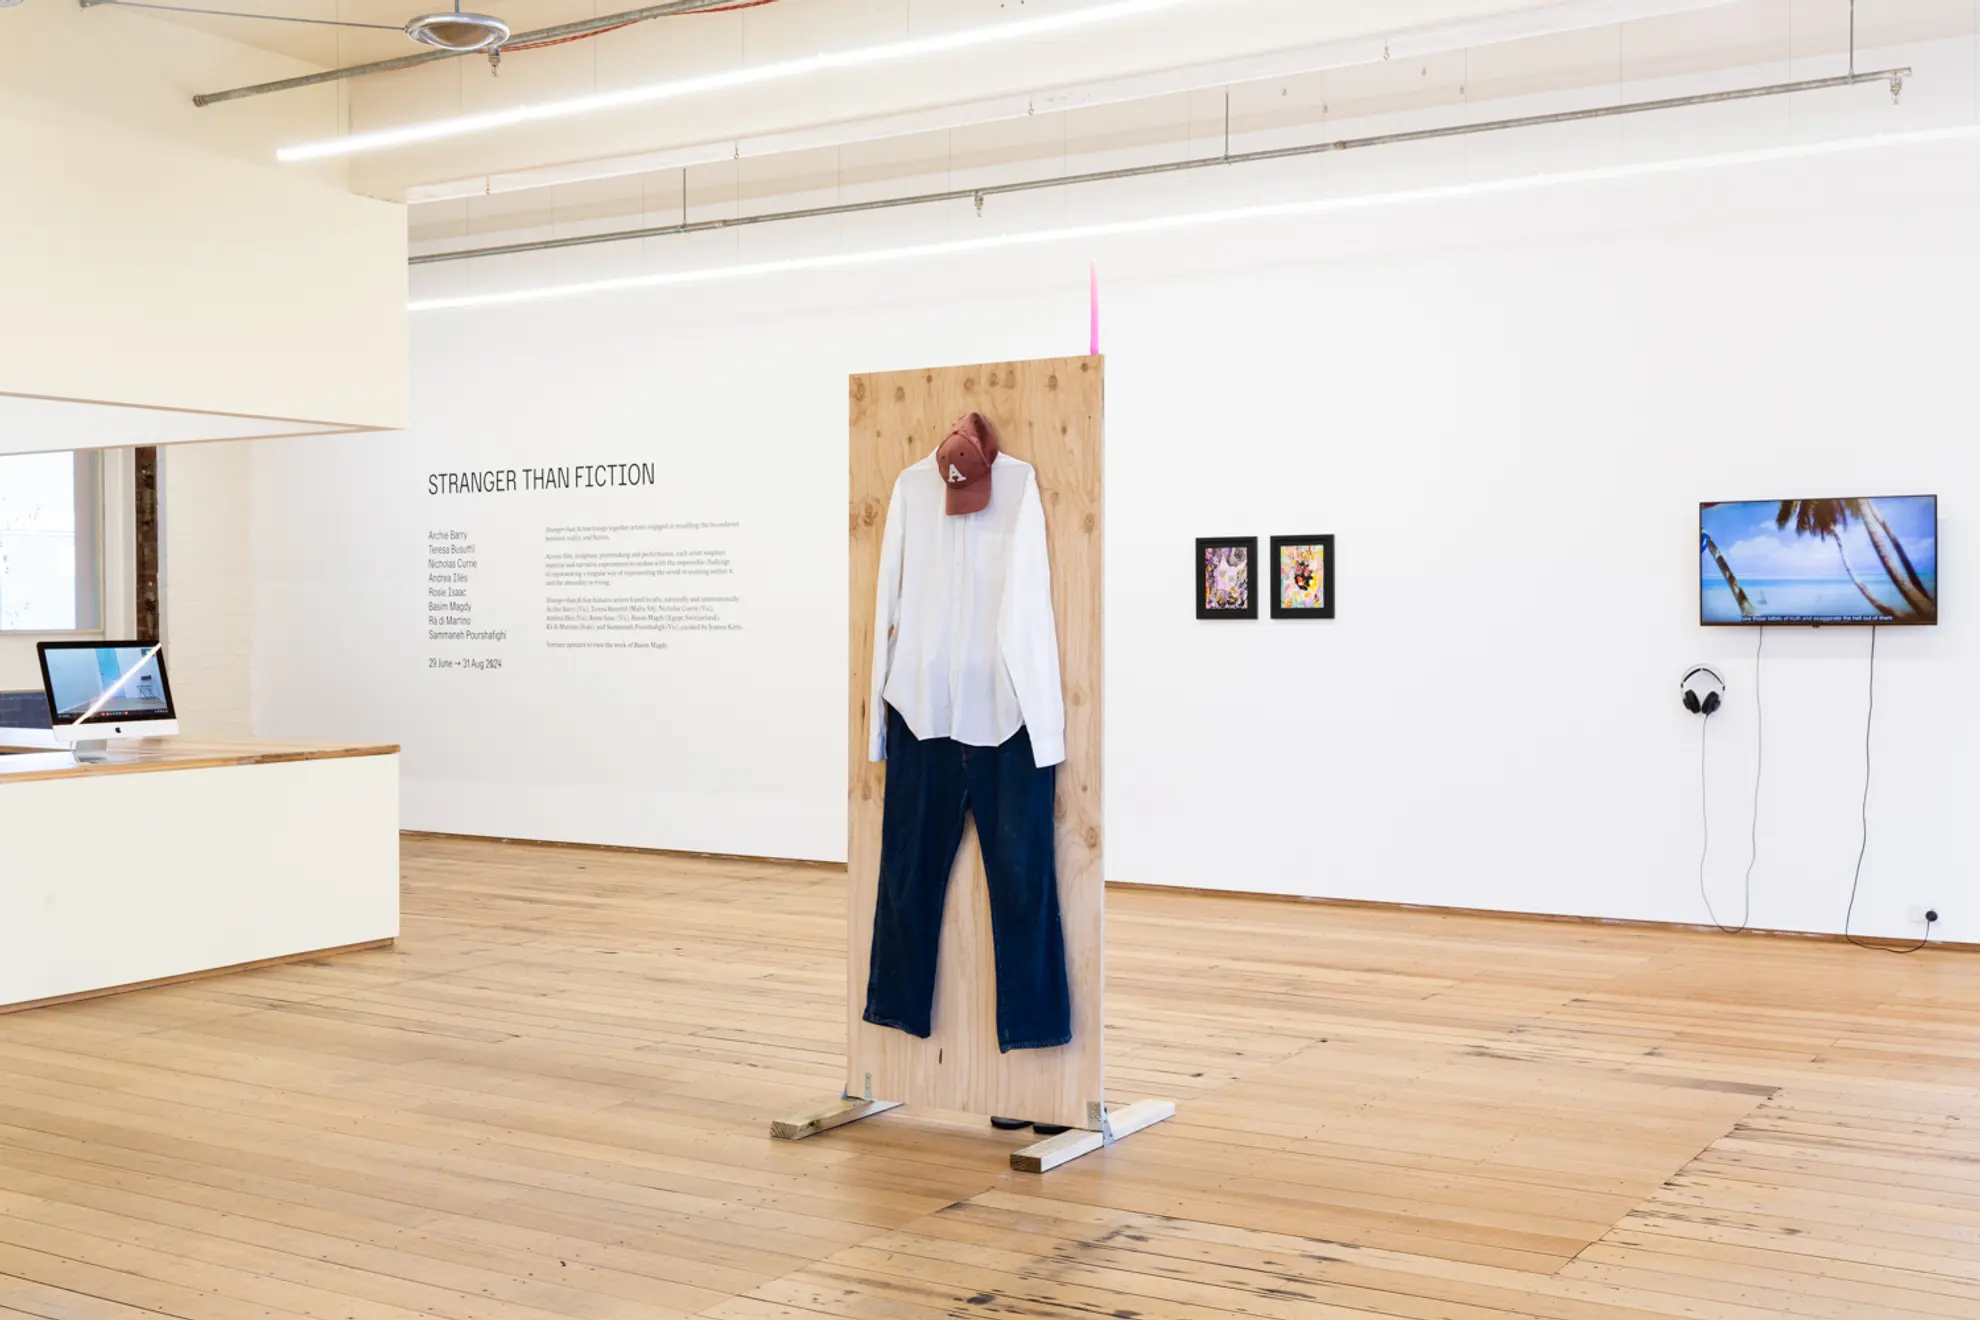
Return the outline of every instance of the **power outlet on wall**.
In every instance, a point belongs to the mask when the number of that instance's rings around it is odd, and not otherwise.
[[[1942,914],[1936,906],[1928,904],[1912,904],[1906,910],[1908,920],[1915,924],[1936,923],[1942,919]]]

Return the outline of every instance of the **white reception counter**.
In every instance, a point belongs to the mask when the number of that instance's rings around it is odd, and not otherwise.
[[[46,755],[0,756],[0,1012],[333,951],[388,944],[399,926],[398,747],[192,743],[173,739],[129,745],[104,764],[74,765]]]

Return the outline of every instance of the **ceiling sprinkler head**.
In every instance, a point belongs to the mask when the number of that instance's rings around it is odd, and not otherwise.
[[[440,50],[456,53],[472,52],[498,47],[511,36],[510,26],[502,19],[488,15],[458,11],[435,13],[414,18],[405,25],[405,32],[414,40]]]

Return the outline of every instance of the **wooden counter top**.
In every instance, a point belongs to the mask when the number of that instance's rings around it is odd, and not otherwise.
[[[106,762],[7,772],[7,756],[0,755],[0,789],[12,783],[106,775],[273,764],[289,762],[398,754],[400,746],[391,744],[332,744],[206,741],[173,738],[140,740],[113,744]],[[44,749],[27,749],[39,759],[50,754]]]

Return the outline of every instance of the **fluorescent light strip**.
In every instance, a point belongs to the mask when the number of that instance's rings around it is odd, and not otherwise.
[[[524,124],[568,118],[811,75],[924,58],[976,47],[1055,35],[1197,4],[1224,3],[1228,0],[1115,0],[1051,16],[967,28],[932,36],[808,57],[534,105],[525,105],[305,143],[278,149],[277,159],[292,162],[351,155],[478,134]]]
[[[415,312],[512,305],[627,290],[661,288],[901,262],[1104,237],[1150,233],[1245,221],[1328,214],[1479,196],[1510,194],[1587,183],[1685,173],[1750,164],[1828,156],[1892,147],[1980,139],[1980,124],[1893,134],[1877,134],[1805,144],[1550,173],[1391,192],[1307,200],[997,235],[918,245],[634,276],[508,291],[413,300],[408,309]]]

